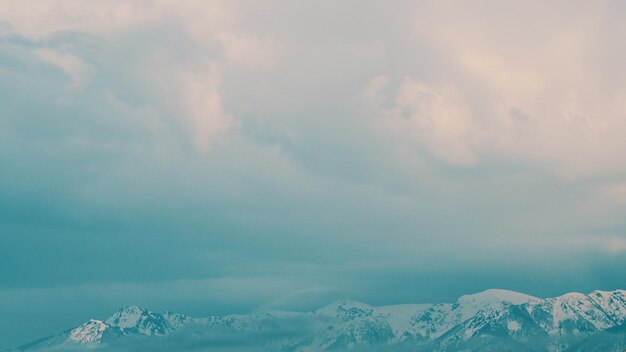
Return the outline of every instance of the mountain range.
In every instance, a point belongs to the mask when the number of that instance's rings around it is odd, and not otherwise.
[[[128,351],[209,350],[251,350],[299,352],[348,350],[363,351],[545,351],[549,352],[600,351],[626,351],[626,290],[594,291],[589,294],[569,293],[553,298],[539,298],[507,290],[491,289],[480,293],[461,296],[455,303],[393,305],[376,307],[350,300],[339,300],[311,312],[270,311],[245,315],[234,315],[199,318],[171,312],[159,313],[135,306],[121,309],[105,320],[93,319],[66,331],[11,350],[15,351],[120,350]]]

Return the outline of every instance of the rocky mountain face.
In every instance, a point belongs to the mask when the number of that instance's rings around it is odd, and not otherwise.
[[[233,315],[221,317],[196,318],[169,312],[160,314],[135,306],[121,309],[104,321],[92,320],[67,331],[16,349],[22,351],[54,349],[65,346],[92,348],[105,348],[110,345],[122,345],[128,340],[151,341],[155,339],[166,341],[171,334],[183,339],[187,331],[208,336],[202,341],[210,351],[213,341],[227,335],[236,337],[243,336],[258,340],[265,350],[296,351],[372,350],[425,351],[622,351],[626,348],[626,291],[595,291],[590,294],[570,293],[558,297],[543,299],[505,290],[488,290],[477,294],[462,296],[453,304],[413,304],[376,307],[350,300],[340,300],[312,312],[270,312],[247,315]]]

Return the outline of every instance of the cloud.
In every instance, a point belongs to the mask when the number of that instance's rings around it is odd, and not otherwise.
[[[192,132],[193,130],[195,144],[200,148],[206,150],[216,136],[227,133],[234,123],[233,118],[224,109],[219,91],[221,80],[219,73],[219,66],[216,64],[211,64],[207,73],[191,72],[187,72],[181,75],[182,85],[182,97],[185,107],[184,109],[191,118],[193,122]]]
[[[151,0],[144,2],[129,2],[116,0],[105,3],[91,4],[87,7],[79,0],[60,0],[53,3],[41,4],[36,1],[27,0],[19,5],[9,1],[1,1],[0,6],[5,18],[17,32],[30,37],[43,38],[53,33],[72,31],[94,34],[100,36],[108,36],[131,31],[162,21],[175,19],[181,21],[180,25],[192,34],[200,36],[230,23],[235,7],[226,1],[214,1],[208,2],[193,0],[188,0],[173,4],[167,1],[157,0]]]
[[[596,235],[589,235],[585,236],[574,237],[569,241],[573,244],[579,248],[592,249],[599,250],[608,254],[617,255],[626,252],[626,239],[622,236],[610,235],[606,236]]]
[[[275,40],[269,39],[265,40],[252,36],[245,36],[232,33],[221,32],[216,35],[224,47],[225,55],[229,62],[238,65],[255,69],[271,69],[275,67],[284,49],[283,45]]]
[[[80,85],[82,81],[88,73],[90,67],[77,57],[70,54],[59,53],[59,52],[47,49],[39,49],[34,53],[41,61],[58,67],[71,77],[73,86]]]
[[[383,75],[373,79],[365,89],[364,93],[368,98],[380,102],[372,113],[382,120],[374,123],[375,128],[391,132],[389,138],[395,141],[402,141],[426,148],[436,158],[453,165],[471,165],[476,163],[477,159],[472,151],[471,139],[480,138],[481,132],[467,105],[461,101],[459,95],[450,87],[437,88],[416,81],[408,77],[404,79],[393,101],[391,108],[384,107],[385,98],[376,95],[388,83],[389,79]]]
[[[407,78],[436,90],[455,90],[456,101],[446,98],[448,106],[462,106],[466,116],[453,118],[448,126],[463,131],[468,125],[480,127],[472,130],[470,140],[464,135],[449,135],[445,143],[449,150],[455,150],[457,161],[470,161],[466,150],[481,163],[516,163],[552,173],[562,178],[593,177],[619,172],[623,175],[622,144],[618,132],[624,125],[623,87],[613,79],[619,70],[612,59],[626,55],[623,50],[606,45],[605,39],[612,37],[615,18],[607,15],[609,4],[604,3],[596,7],[560,3],[537,7],[529,5],[514,6],[515,10],[484,3],[474,7],[430,3],[411,6],[405,10],[411,30],[402,34],[394,54],[414,57],[414,61],[400,62],[388,77],[398,93]],[[425,137],[413,126],[415,142],[422,143],[441,134],[435,128]]]

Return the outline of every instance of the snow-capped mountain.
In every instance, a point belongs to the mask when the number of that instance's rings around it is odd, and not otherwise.
[[[439,351],[599,351],[624,350],[626,346],[626,291],[595,291],[590,294],[570,293],[558,297],[543,299],[507,290],[488,290],[480,293],[462,296],[453,304],[413,304],[376,307],[350,300],[340,300],[311,312],[267,312],[248,315],[233,315],[221,317],[196,318],[169,312],[162,314],[134,306],[121,309],[105,320],[91,320],[66,332],[43,339],[17,349],[22,351],[47,349],[62,346],[80,346],[104,348],[111,345],[119,345],[130,339],[145,341],[167,341],[168,336],[176,334],[178,339],[185,338],[185,331],[193,331],[193,336],[206,336],[201,341],[209,350],[213,340],[224,336],[249,337],[262,341],[263,350],[300,351],[314,351],[375,348],[386,350]]]

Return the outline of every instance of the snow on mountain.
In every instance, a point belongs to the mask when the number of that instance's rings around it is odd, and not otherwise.
[[[533,301],[539,301],[539,298],[517,292],[499,289],[490,289],[488,290],[474,294],[461,296],[457,301],[454,308],[455,311],[461,314],[460,320],[464,321],[477,314],[479,311],[492,310],[500,308],[505,304],[509,304],[518,305]]]
[[[553,298],[529,302],[526,306],[528,312],[546,332],[552,335],[574,334],[585,332],[603,330],[623,323],[626,310],[625,302],[617,291],[598,295],[598,290],[588,296],[580,293],[570,293]]]
[[[90,321],[83,324],[82,325],[71,330],[68,340],[69,341],[77,343],[88,344],[98,343],[102,341],[103,335],[107,329],[110,329],[110,326],[101,321],[92,319]]]
[[[610,321],[605,312],[595,305],[589,296],[579,293],[570,293],[551,299],[545,300],[551,302],[553,306],[554,327],[561,330],[565,329],[569,329],[581,331],[586,331],[603,330],[614,325],[614,322]]]
[[[430,312],[435,305],[427,304],[405,304],[403,305],[394,305],[378,307],[374,308],[374,312],[380,315],[383,319],[387,321],[393,332],[395,340],[400,341],[416,336],[425,337],[429,336],[431,332],[427,331],[427,326],[432,326],[432,324],[420,325],[419,322],[424,320],[423,318],[426,312]]]
[[[610,291],[605,291],[595,290],[588,296],[602,311],[606,313],[608,318],[616,324],[621,325],[626,321],[626,291],[622,290]]]
[[[534,300],[539,300],[539,298],[525,294],[513,291],[500,289],[489,289],[482,292],[462,296],[457,300],[457,304],[462,305],[471,305],[490,306],[504,302],[514,304],[522,304]]]
[[[314,314],[321,316],[332,317],[336,317],[345,320],[351,320],[357,317],[362,317],[371,316],[373,312],[373,308],[366,304],[357,301],[342,299],[333,302],[322,308],[315,310]]]
[[[133,336],[139,337],[166,336],[174,331],[192,326],[198,331],[232,334],[236,336],[253,333],[264,334],[286,330],[290,332],[274,345],[285,351],[316,351],[361,348],[368,346],[409,346],[411,350],[439,351],[528,350],[556,352],[569,350],[584,343],[591,344],[595,335],[610,338],[612,345],[619,345],[619,336],[611,331],[623,332],[626,321],[626,291],[595,291],[590,294],[570,293],[557,297],[543,299],[511,291],[493,289],[474,294],[462,296],[453,304],[411,304],[376,307],[352,300],[339,300],[309,313],[289,312],[267,312],[248,315],[232,315],[220,317],[197,318],[170,312],[162,314],[135,306],[120,309],[105,321],[91,320],[67,332],[23,346],[21,350],[31,350],[47,346],[63,344],[85,345],[104,344]],[[312,331],[306,336],[296,333],[294,329],[305,320]]]
[[[147,336],[164,335],[175,329],[164,317],[164,316],[136,306],[132,306],[126,308],[120,309],[105,321],[108,326],[117,327],[127,334],[130,333],[134,333]]]
[[[500,302],[492,305],[488,305],[486,309],[481,309],[472,317],[451,328],[434,342],[441,351],[454,351],[462,349],[466,346],[472,346],[480,350],[487,347],[484,344],[485,338],[491,344],[494,339],[500,343],[506,343],[512,345],[528,345],[547,343],[548,335],[527,312],[523,304],[515,304],[508,302]]]
[[[195,319],[186,315],[177,313],[169,312],[171,311],[166,311],[163,315],[164,320],[166,321],[170,328],[174,330],[179,328],[187,324],[189,324],[195,321]]]
[[[393,339],[394,335],[393,331],[389,323],[380,313],[376,312],[373,307],[360,302],[349,300],[339,300],[313,312],[315,316],[319,317],[326,326],[322,334],[318,337],[319,341],[316,344],[318,348],[326,349],[351,348],[359,345],[383,343]]]

